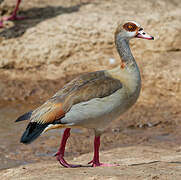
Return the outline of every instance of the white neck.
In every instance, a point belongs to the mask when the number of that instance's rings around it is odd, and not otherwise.
[[[131,94],[138,90],[139,91],[140,91],[141,85],[141,81],[140,72],[136,62],[131,52],[129,45],[129,40],[121,37],[118,36],[120,35],[117,35],[115,41],[116,47],[122,61],[122,65],[120,65],[114,69],[110,70],[109,73],[114,77],[119,79],[128,89],[130,94]]]

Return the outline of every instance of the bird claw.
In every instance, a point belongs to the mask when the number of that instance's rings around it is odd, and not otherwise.
[[[61,155],[59,154],[61,153],[57,152],[54,154],[52,155],[55,156],[55,157]]]
[[[97,166],[104,167],[110,167],[121,166],[117,164],[110,164],[100,163],[98,164],[93,164],[93,167],[99,167]]]
[[[93,160],[87,163],[90,164],[92,163],[92,167],[107,167],[120,166],[117,164],[106,164],[98,162],[94,162]]]
[[[56,153],[55,156],[57,156],[57,159],[61,165],[67,168],[73,168],[82,167],[82,165],[77,165],[69,164],[65,161],[63,157],[60,153]]]
[[[21,16],[15,16],[14,15],[7,17],[3,17],[1,21],[0,19],[0,28],[3,28],[4,27],[3,22],[6,21],[10,21],[19,20],[23,20],[27,17]]]
[[[88,164],[89,164],[93,163],[93,159],[92,161],[88,162]]]
[[[1,28],[5,27],[3,25],[3,21],[1,19],[0,24],[0,28]]]
[[[23,20],[27,17],[21,16],[12,15],[8,17],[4,17],[3,20],[5,21],[9,21],[7,20],[11,21],[18,20]]]

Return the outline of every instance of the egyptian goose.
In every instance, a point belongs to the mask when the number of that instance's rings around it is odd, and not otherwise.
[[[47,130],[59,128],[66,128],[64,132],[60,147],[56,155],[58,161],[65,167],[79,167],[82,165],[76,165],[68,164],[64,159],[65,146],[70,133],[71,128],[88,128],[93,129],[95,133],[94,146],[94,155],[93,160],[89,162],[93,167],[100,166],[111,166],[107,164],[100,163],[99,158],[100,135],[102,134],[110,122],[120,117],[120,115],[129,109],[136,101],[140,93],[141,85],[140,71],[132,54],[129,45],[129,40],[133,38],[141,38],[151,40],[155,39],[153,37],[145,33],[139,24],[133,21],[128,21],[118,26],[115,33],[115,44],[122,61],[115,69],[92,72],[84,74],[76,78],[67,84],[52,97],[42,105],[33,111],[31,111],[19,117],[16,121],[31,120],[21,138],[21,142],[25,144],[30,143]]]
[[[16,6],[11,16],[2,18],[2,20],[0,22],[0,28],[4,27],[3,26],[3,21],[14,20],[20,20],[25,18],[23,17],[17,16],[17,12],[19,8],[19,6],[21,2],[21,0],[17,0]]]

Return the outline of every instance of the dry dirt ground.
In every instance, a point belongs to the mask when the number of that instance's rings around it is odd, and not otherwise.
[[[120,166],[106,168],[104,167],[99,167],[95,168],[87,167],[86,164],[91,158],[90,154],[86,154],[74,159],[72,163],[84,163],[85,167],[70,169],[60,167],[57,162],[46,161],[44,162],[21,166],[17,168],[5,170],[0,173],[2,180],[7,180],[11,179],[16,180],[27,180],[25,179],[31,180],[38,179],[42,180],[47,179],[54,179],[52,180],[61,179],[73,179],[78,180],[82,179],[95,180],[125,180],[129,179],[131,180],[136,179],[140,180],[144,179],[149,180],[155,179],[172,180],[180,180],[181,176],[181,168],[180,164],[181,160],[181,153],[176,152],[169,150],[165,150],[157,148],[153,148],[145,146],[132,146],[134,147],[121,148],[113,149],[109,151],[105,151],[101,153],[103,160],[113,164],[119,163]]]
[[[23,0],[20,9],[20,14],[27,17],[25,20],[5,23],[5,28],[0,30],[0,112],[5,114],[12,119],[7,121],[4,127],[4,116],[0,115],[1,129],[4,134],[0,138],[0,159],[22,160],[31,164],[0,171],[0,176],[5,179],[32,179],[36,178],[49,179],[70,179],[82,177],[82,179],[130,179],[180,179],[181,172],[180,167],[181,159],[180,155],[181,137],[181,64],[181,5],[180,0],[152,0],[148,1],[144,0],[69,0],[65,1],[61,0]],[[85,72],[112,68],[119,64],[120,60],[114,46],[114,32],[118,22],[124,20],[135,20],[143,26],[144,30],[155,37],[155,41],[140,40],[136,39],[131,41],[131,48],[141,70],[142,80],[142,92],[136,105],[111,126],[102,138],[102,159],[111,162],[120,163],[121,167],[105,168],[94,168],[66,169],[59,167],[58,162],[52,162],[53,158],[38,153],[46,154],[54,152],[58,145],[60,138],[57,134],[52,136],[44,136],[33,144],[28,146],[20,145],[16,143],[26,124],[11,125],[12,134],[6,134],[5,129],[18,115],[40,104],[50,97],[67,82],[79,74]],[[76,155],[75,161],[83,163],[91,157],[87,153],[93,150],[90,146],[93,140],[92,132],[86,131],[79,134],[73,134],[69,142],[66,154],[70,160]],[[0,15],[4,16],[12,13],[16,0],[5,0],[0,6]],[[16,105],[19,109],[15,114],[14,110]],[[116,59],[114,63],[110,64],[112,58]],[[3,139],[9,142],[7,144]]]

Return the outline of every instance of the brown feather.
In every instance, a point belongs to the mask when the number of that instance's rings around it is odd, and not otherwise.
[[[51,123],[56,120],[64,116],[65,114],[64,110],[63,112],[62,104],[61,103],[57,103],[48,101],[45,103],[37,109],[34,111],[33,112],[33,113],[30,120],[32,122],[36,122],[42,124],[47,123]]]
[[[90,100],[94,98],[102,98],[110,95],[120,88],[122,88],[122,83],[118,80],[113,78],[103,71],[96,71],[98,72],[93,72],[85,74],[84,74],[73,80],[56,93],[56,94],[41,106],[34,111],[33,112],[30,121],[44,124],[45,123],[51,123],[57,120],[62,118],[65,114],[67,112],[71,109],[72,106],[78,103],[83,102]]]

